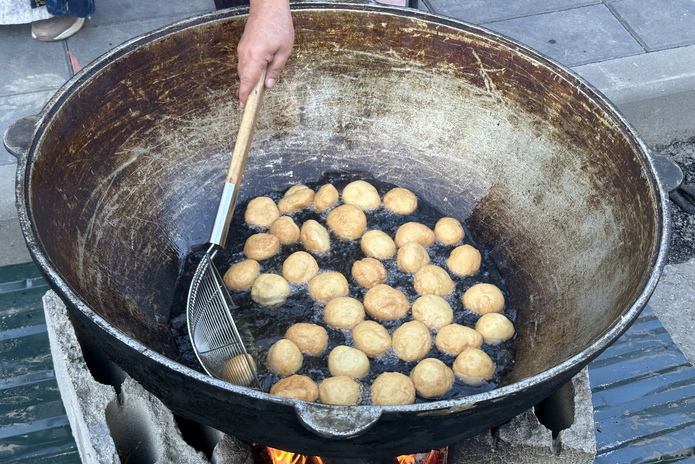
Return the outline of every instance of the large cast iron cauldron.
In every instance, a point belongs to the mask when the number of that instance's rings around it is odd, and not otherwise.
[[[518,44],[484,30],[420,12],[365,5],[294,4],[297,46],[278,85],[266,94],[240,196],[245,198],[317,178],[327,169],[360,170],[414,191],[445,213],[466,221],[479,243],[493,248],[519,313],[517,366],[500,389],[467,398],[406,406],[336,407],[285,399],[223,383],[174,362],[168,322],[176,278],[189,245],[206,241],[240,115],[236,99],[235,47],[246,19],[244,10],[204,15],[156,31],[119,47],[88,66],[59,91],[42,112],[18,170],[18,209],[30,251],[54,288],[67,300],[77,324],[130,374],[178,414],[254,442],[314,455],[363,457],[409,453],[451,443],[501,423],[548,396],[626,330],[653,291],[666,254],[665,197],[643,145],[611,105],[570,72]]]

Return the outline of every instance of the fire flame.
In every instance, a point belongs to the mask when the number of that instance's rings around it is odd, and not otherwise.
[[[319,457],[310,456],[306,456],[273,448],[269,447],[267,449],[273,463],[274,464],[324,464],[323,460]]]

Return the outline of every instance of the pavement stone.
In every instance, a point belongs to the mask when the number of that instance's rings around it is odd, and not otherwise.
[[[618,15],[628,29],[632,31],[647,51],[661,50],[670,47],[686,45],[695,42],[695,3],[691,0],[661,0],[652,2],[641,0],[624,0],[610,3],[609,7]]]
[[[599,62],[644,53],[644,49],[621,24],[605,5],[598,4],[584,7],[541,14],[484,24],[488,28],[531,47],[566,66],[570,67],[595,62]]]
[[[422,0],[426,5],[430,6],[435,13],[460,19],[471,23],[480,24],[528,16],[601,3],[599,0],[518,0],[511,2],[507,0],[469,0],[465,1],[455,0]]]

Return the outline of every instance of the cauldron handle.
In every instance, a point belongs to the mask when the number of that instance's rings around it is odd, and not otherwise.
[[[3,142],[6,149],[14,156],[18,159],[24,157],[28,153],[39,117],[39,115],[30,115],[18,120],[5,131]]]
[[[377,407],[360,406],[340,407],[304,402],[299,402],[295,407],[300,422],[309,430],[321,436],[332,439],[346,439],[361,435],[371,428],[381,418],[381,410]]]

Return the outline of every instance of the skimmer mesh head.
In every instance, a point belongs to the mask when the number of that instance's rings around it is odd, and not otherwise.
[[[195,354],[208,374],[235,384],[260,388],[260,385],[253,360],[247,352],[246,347],[232,316],[232,311],[235,306],[223,281],[212,260],[214,253],[209,251],[203,255],[192,280],[187,301],[188,329]]]

